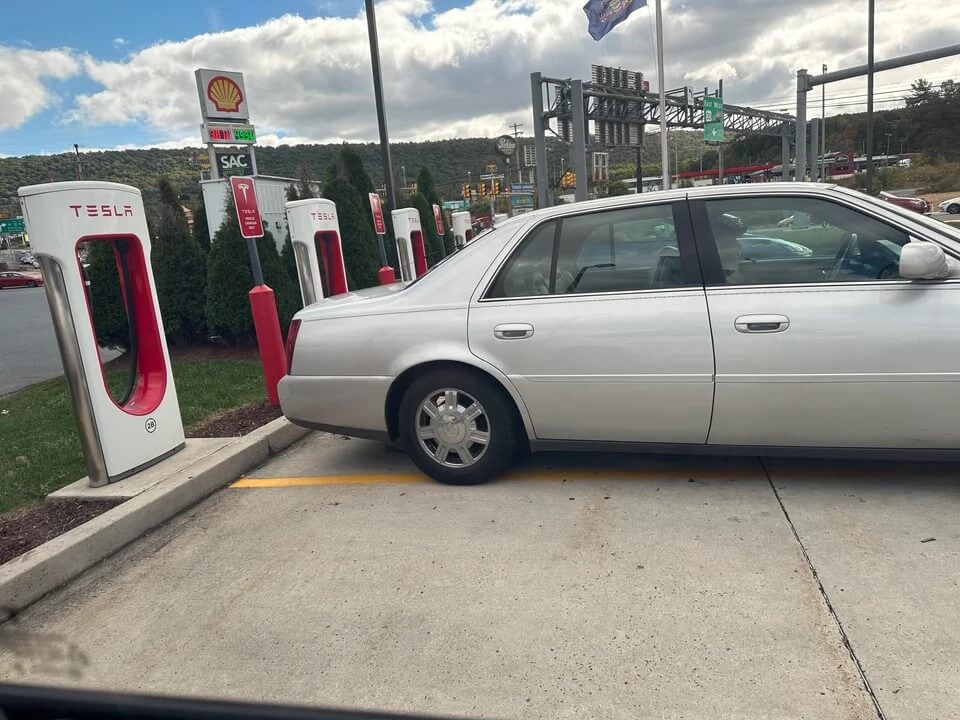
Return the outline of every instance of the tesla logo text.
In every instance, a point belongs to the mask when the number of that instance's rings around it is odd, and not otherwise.
[[[312,219],[317,220],[335,220],[335,214],[331,212],[314,212],[310,214]]]
[[[91,204],[85,205],[71,205],[67,206],[74,212],[75,217],[80,217],[82,213],[85,217],[133,217],[132,205],[122,205],[122,206],[103,204],[99,205]]]

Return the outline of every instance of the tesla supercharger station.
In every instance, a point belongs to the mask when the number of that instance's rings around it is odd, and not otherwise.
[[[427,272],[426,250],[418,211],[414,208],[404,208],[392,211],[392,217],[397,246],[402,281],[411,281]]]
[[[58,345],[87,462],[90,486],[100,486],[123,478],[168,457],[185,445],[184,432],[150,263],[151,245],[140,191],[132,187],[108,182],[64,182],[22,187],[18,191],[34,254],[39,260]],[[129,327],[129,372],[126,389],[115,398],[108,388],[95,332],[89,289],[81,258],[95,242],[109,245],[115,258],[121,297]]]
[[[454,236],[455,244],[457,248],[461,248],[466,244],[472,241],[473,237],[473,231],[470,213],[466,211],[452,212],[451,220]]]
[[[306,199],[285,203],[288,226],[295,257],[302,298],[305,306],[312,304],[324,297],[346,293],[348,289],[342,246],[342,242],[335,203],[326,199]]]

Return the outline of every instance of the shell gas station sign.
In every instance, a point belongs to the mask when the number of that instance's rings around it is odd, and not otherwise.
[[[240,122],[248,121],[250,115],[247,102],[247,96],[242,73],[200,68],[195,72],[203,120],[222,120]]]

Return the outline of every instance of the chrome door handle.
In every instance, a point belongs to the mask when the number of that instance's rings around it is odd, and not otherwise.
[[[534,332],[534,328],[531,324],[523,323],[510,323],[506,324],[500,324],[494,327],[494,334],[497,339],[523,339],[531,337]]]
[[[734,324],[737,331],[741,333],[776,333],[785,331],[789,327],[790,323],[789,318],[783,315],[767,314],[759,314],[757,315],[746,315],[737,317]]]

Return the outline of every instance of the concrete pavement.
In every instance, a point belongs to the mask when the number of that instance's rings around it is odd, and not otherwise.
[[[467,489],[426,483],[403,456],[376,443],[314,433],[254,472],[0,627],[0,678],[94,687],[489,717],[876,718],[873,692],[888,718],[946,717],[957,707],[959,621],[952,598],[960,564],[953,524],[957,498],[952,467],[929,466],[880,479],[825,466],[710,458],[538,455],[501,482]]]

